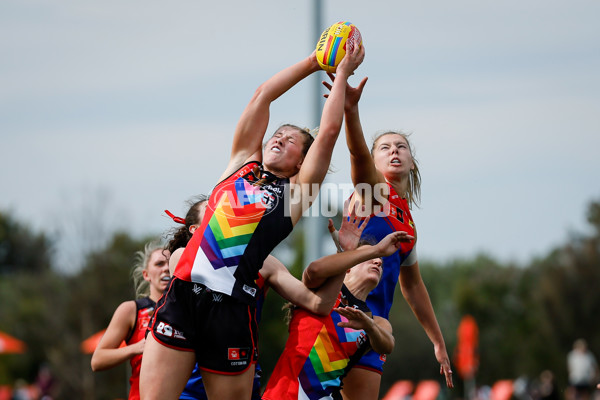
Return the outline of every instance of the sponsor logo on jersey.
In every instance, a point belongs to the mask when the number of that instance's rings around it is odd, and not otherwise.
[[[256,288],[254,288],[245,284],[244,284],[242,288],[244,291],[245,292],[249,294],[254,297],[255,296],[257,291]]]
[[[186,339],[183,333],[184,332],[179,331],[168,324],[163,322],[161,322],[157,325],[156,329],[156,333],[168,337],[173,337],[177,339],[180,339],[184,340]]]
[[[400,208],[396,207],[392,207],[390,210],[391,212],[391,216],[395,218],[402,223],[404,223],[404,211]]]
[[[175,329],[174,332],[174,338],[179,339],[185,340],[186,339],[182,332]]]
[[[138,325],[138,329],[146,331],[150,323],[150,319],[151,319],[149,316],[143,319],[140,319],[140,323]]]
[[[163,322],[161,322],[157,325],[156,329],[156,333],[167,337],[173,337],[173,329],[170,325]]]
[[[141,310],[140,311],[138,319],[138,329],[141,330],[146,330],[148,327],[153,314],[154,314],[154,307],[148,307],[148,308]]]
[[[228,360],[232,361],[243,360],[247,360],[249,357],[249,349],[247,348],[228,348]]]

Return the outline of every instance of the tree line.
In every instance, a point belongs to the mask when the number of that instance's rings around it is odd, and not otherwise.
[[[554,371],[560,391],[567,386],[566,356],[576,338],[586,338],[593,353],[600,355],[600,294],[600,202],[593,202],[588,206],[587,219],[592,229],[589,234],[573,234],[560,246],[524,265],[501,262],[485,254],[477,254],[469,258],[449,260],[443,263],[421,260],[420,267],[451,356],[457,343],[457,327],[463,315],[472,315],[479,326],[479,365],[475,379],[478,385],[490,385],[501,379],[525,378],[533,382],[544,369]],[[56,398],[107,399],[126,397],[129,366],[123,365],[108,371],[93,373],[90,368],[90,355],[82,353],[80,346],[83,340],[107,326],[118,303],[135,298],[130,274],[134,253],[157,236],[133,237],[127,232],[115,232],[106,245],[85,255],[81,268],[74,273],[67,274],[56,268],[52,239],[45,232],[36,232],[7,213],[0,212],[0,330],[24,341],[28,347],[23,354],[0,354],[0,385],[10,385],[20,379],[33,383],[42,365],[48,366],[54,377]],[[391,317],[397,347],[388,359],[382,381],[382,394],[397,380],[441,379],[431,344],[398,290]],[[263,311],[260,332],[260,360],[266,380],[285,344],[287,330],[284,320],[283,299],[273,293],[267,296]],[[302,229],[295,229],[283,245],[296,250],[289,269],[299,278],[306,261],[302,259]],[[462,382],[454,367],[456,389],[442,393],[448,398],[463,398]]]

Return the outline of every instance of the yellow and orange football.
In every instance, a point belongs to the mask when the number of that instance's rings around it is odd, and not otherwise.
[[[328,72],[335,72],[338,65],[346,53],[346,45],[353,46],[352,37],[359,45],[359,49],[362,44],[362,37],[357,27],[349,21],[341,21],[330,26],[323,32],[316,46],[316,57],[319,64],[322,69]]]

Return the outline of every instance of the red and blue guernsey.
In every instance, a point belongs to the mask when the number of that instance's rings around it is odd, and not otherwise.
[[[339,398],[343,378],[354,364],[370,346],[364,330],[356,330],[337,326],[338,323],[347,319],[333,310],[329,316],[320,316],[300,308],[295,308],[289,328],[289,335],[285,348],[276,365],[263,395],[263,400],[315,400]],[[344,285],[335,306],[355,307],[370,315],[370,311],[365,303],[352,295]]]
[[[195,231],[174,271],[174,275],[183,280],[200,283],[213,290],[236,298],[248,304],[255,305],[258,289],[255,281],[265,259],[270,253],[291,231],[293,227],[284,196],[288,195],[289,179],[281,179],[262,169],[258,162],[249,162],[216,186],[209,198],[208,204],[200,228]]]
[[[377,287],[367,296],[367,304],[375,316],[379,316],[388,319],[393,300],[395,288],[398,281],[401,265],[413,265],[417,260],[414,240],[409,242],[402,242],[400,249],[389,257],[383,257],[383,275]],[[406,199],[399,196],[392,186],[388,184],[390,190],[387,204],[383,213],[372,215],[362,235],[363,238],[373,238],[378,242],[394,231],[404,231],[414,236],[415,232],[415,226]]]

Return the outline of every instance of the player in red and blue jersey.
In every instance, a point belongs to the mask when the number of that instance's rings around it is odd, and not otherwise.
[[[383,273],[381,256],[388,256],[397,251],[401,244],[412,241],[413,237],[405,232],[396,231],[389,234],[375,245],[366,244],[357,248],[361,232],[367,220],[359,230],[357,220],[350,222],[344,219],[339,234],[339,241],[344,252],[324,257],[310,264],[303,274],[303,281],[309,287],[317,288],[335,282],[341,290],[335,307],[328,316],[322,316],[294,307],[289,327],[289,336],[284,350],[269,380],[263,399],[268,400],[332,399],[339,398],[343,379],[365,352],[371,348],[382,354],[390,353],[395,345],[391,326],[387,319],[372,315],[365,301],[368,294],[379,282]],[[349,235],[346,228],[353,228],[353,224],[357,224]]]
[[[363,234],[379,239],[391,231],[400,229],[412,233],[418,238],[410,209],[420,199],[420,175],[417,162],[413,155],[407,135],[400,132],[389,131],[379,135],[375,140],[371,149],[367,146],[360,121],[358,104],[368,78],[364,78],[357,87],[347,86],[345,109],[346,137],[351,159],[351,178],[355,188],[353,199],[366,206],[372,217]],[[367,298],[367,303],[375,315],[387,318],[391,309],[396,282],[399,282],[403,295],[434,346],[435,356],[440,365],[440,373],[444,375],[448,387],[453,387],[451,367],[444,339],[438,323],[425,285],[420,274],[415,241],[384,260],[385,275],[380,284]],[[349,374],[345,382],[344,395],[349,399],[377,399],[385,357],[370,351]]]

